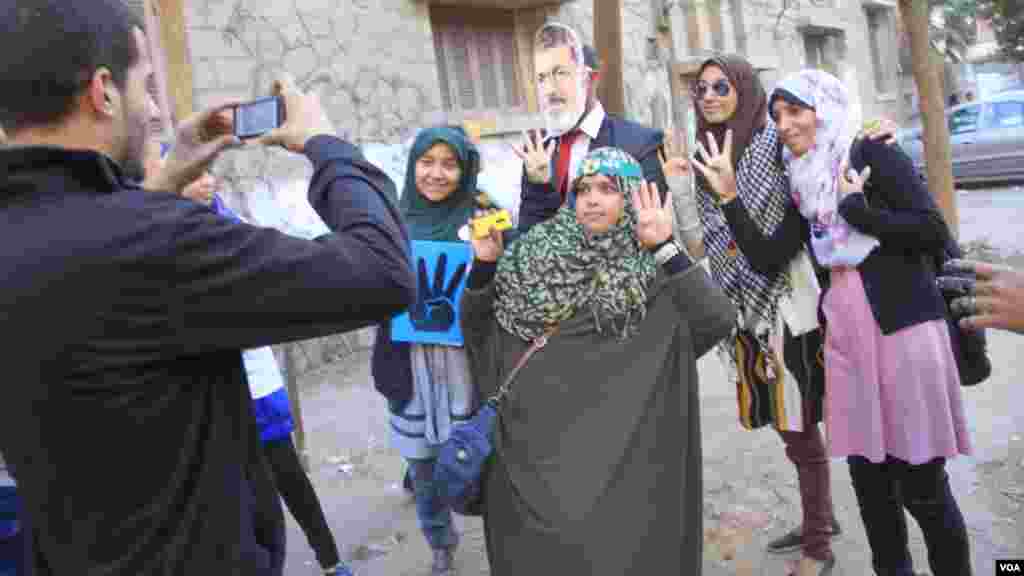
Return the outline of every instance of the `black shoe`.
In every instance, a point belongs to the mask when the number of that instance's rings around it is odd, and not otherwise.
[[[798,526],[786,534],[772,541],[766,546],[766,550],[770,553],[777,554],[784,554],[798,550],[803,548],[802,527]],[[830,532],[830,538],[838,537],[841,533],[841,528],[837,521],[833,521]]]
[[[415,492],[411,473],[411,468],[406,465],[405,471],[403,476],[403,480],[402,485],[404,490],[408,495],[413,496]]]

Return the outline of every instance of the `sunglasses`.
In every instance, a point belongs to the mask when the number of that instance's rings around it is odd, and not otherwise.
[[[709,90],[713,90],[720,97],[726,97],[730,92],[731,86],[727,79],[723,78],[719,78],[714,83],[710,84],[702,80],[697,82],[694,86],[692,91],[695,99],[699,100],[703,99]]]

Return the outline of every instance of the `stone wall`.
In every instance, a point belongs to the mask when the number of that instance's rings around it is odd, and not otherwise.
[[[746,50],[746,55],[757,68],[767,69],[760,74],[768,92],[782,78],[807,66],[804,42],[800,27],[808,24],[842,30],[846,45],[839,47],[837,75],[846,83],[855,105],[864,119],[884,115],[896,119],[900,117],[898,97],[889,98],[876,93],[866,13],[860,0],[847,0],[789,1],[784,11],[782,0],[742,0],[742,4]],[[895,51],[890,57],[897,58]]]

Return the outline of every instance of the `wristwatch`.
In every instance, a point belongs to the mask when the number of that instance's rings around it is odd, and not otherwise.
[[[681,246],[676,240],[672,239],[665,243],[654,252],[653,256],[658,266],[661,266],[683,251]]]

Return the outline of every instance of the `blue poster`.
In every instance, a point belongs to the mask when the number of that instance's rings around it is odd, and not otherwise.
[[[459,317],[459,304],[472,256],[471,246],[458,242],[412,241],[412,257],[418,283],[416,299],[408,311],[392,319],[392,340],[397,341],[425,344],[439,344],[455,346],[462,346],[464,342]]]

